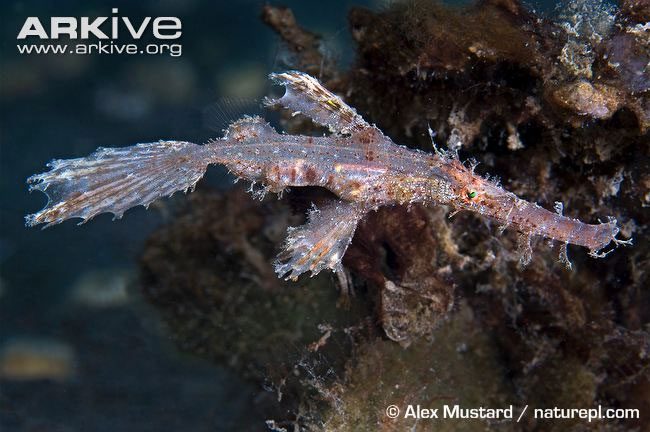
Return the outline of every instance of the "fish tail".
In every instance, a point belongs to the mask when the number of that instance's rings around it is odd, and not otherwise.
[[[192,189],[204,173],[209,162],[206,148],[189,142],[173,141],[161,141],[120,148],[100,148],[88,157],[64,160],[54,160],[49,163],[50,171],[32,176],[26,181],[30,184],[30,190],[40,190],[48,196],[48,203],[41,211],[26,216],[26,226],[34,226],[40,224],[57,224],[70,218],[81,218],[83,223],[99,214],[109,212],[114,214],[115,218],[120,218],[127,209],[140,205],[147,206],[156,199],[170,195],[177,191]]]

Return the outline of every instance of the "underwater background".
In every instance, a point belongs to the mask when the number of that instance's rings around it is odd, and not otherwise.
[[[166,336],[156,311],[145,305],[135,286],[138,259],[145,240],[164,218],[158,211],[135,210],[120,222],[105,214],[84,227],[72,223],[43,231],[24,228],[24,215],[35,211],[45,203],[45,197],[27,193],[26,179],[53,158],[67,158],[89,153],[99,146],[121,146],[168,137],[202,142],[217,134],[202,113],[216,101],[225,97],[248,100],[265,96],[268,76],[279,58],[279,39],[260,19],[263,2],[253,1],[156,1],[138,2],[120,1],[10,1],[2,3],[1,92],[0,186],[3,196],[0,212],[0,347],[7,370],[12,350],[37,359],[19,361],[51,361],[57,365],[43,366],[45,379],[37,376],[13,381],[9,370],[2,373],[0,388],[0,430],[99,430],[232,430],[237,426],[263,427],[265,418],[256,413],[251,399],[260,390],[221,367],[178,352]],[[115,6],[121,15],[137,20],[147,16],[178,16],[183,22],[182,56],[20,56],[15,47],[16,36],[27,16],[39,16],[45,24],[50,16],[107,16]],[[345,22],[347,2],[308,3],[287,2],[309,27],[317,29],[331,41],[332,50],[351,49]],[[216,169],[208,175],[208,183],[224,187],[232,182]]]
[[[211,168],[193,199],[180,194],[149,209],[135,208],[116,222],[106,213],[81,226],[68,222],[43,230],[24,227],[24,216],[45,206],[45,195],[29,192],[25,181],[53,158],[83,157],[99,147],[123,146],[169,138],[203,143],[271,91],[267,73],[305,66],[302,53],[289,48],[280,23],[264,24],[261,15],[266,3],[257,1],[62,1],[7,1],[0,4],[0,308],[0,431],[35,431],[292,430],[294,426],[312,430],[399,430],[399,426],[368,421],[364,399],[383,407],[371,382],[379,358],[394,356],[385,380],[399,387],[402,371],[429,359],[431,339],[443,347],[435,367],[443,369],[471,347],[479,347],[463,359],[468,368],[443,374],[427,396],[429,401],[452,399],[459,388],[475,388],[468,400],[479,403],[481,393],[496,407],[516,402],[522,394],[561,393],[571,408],[595,404],[650,408],[650,387],[648,383],[647,291],[647,247],[613,252],[615,261],[588,261],[585,250],[569,249],[577,264],[572,276],[552,266],[556,258],[540,254],[530,277],[510,281],[516,259],[481,256],[464,248],[473,241],[485,248],[498,242],[474,234],[478,219],[459,219],[449,224],[474,224],[462,240],[435,258],[441,267],[462,273],[461,255],[467,255],[468,272],[456,278],[444,275],[431,284],[448,283],[457,288],[452,322],[431,322],[421,316],[439,312],[434,306],[420,310],[401,325],[384,307],[399,301],[371,288],[386,283],[364,265],[354,265],[360,298],[378,296],[383,300],[340,305],[333,278],[327,274],[299,286],[265,287],[265,275],[233,274],[243,260],[235,234],[248,238],[254,247],[271,257],[294,213],[277,203],[249,204],[223,168]],[[391,122],[385,109],[401,86],[417,93],[419,89],[383,75],[400,68],[401,57],[379,58],[360,40],[383,28],[352,5],[387,14],[379,20],[390,30],[394,16],[402,13],[404,22],[432,12],[440,21],[458,19],[418,2],[408,2],[403,10],[385,1],[272,2],[270,4],[288,6],[304,31],[320,35],[323,64],[305,65],[332,79],[341,95],[361,75],[353,102],[376,95],[358,109],[400,143],[425,148],[424,122],[411,121],[408,111],[425,103],[404,91],[404,108]],[[147,16],[178,16],[183,22],[182,55],[91,55],[83,56],[19,55],[15,37],[28,16],[109,16],[112,7],[134,20]],[[636,118],[648,113],[647,75],[641,75],[624,90],[581,97],[629,98],[622,102],[602,102],[607,109],[624,112],[613,117],[595,114],[568,97],[561,109],[578,111],[566,115],[567,131],[556,134],[565,145],[572,131],[599,127],[619,133],[629,156],[601,157],[591,176],[612,177],[618,172],[646,188],[619,195],[610,192],[617,218],[629,208],[625,232],[644,242],[646,212],[637,200],[650,186],[647,163],[647,132]],[[520,132],[499,138],[490,126],[457,127],[459,139],[467,141],[482,133],[490,138],[460,152],[464,158],[485,151],[487,171],[503,175],[535,164],[539,154],[507,159],[520,145],[527,146],[556,120],[551,116],[538,121],[522,120]],[[601,390],[608,367],[581,367],[597,356],[562,352],[575,323],[600,329],[583,340],[614,340],[615,331],[635,333],[600,357],[619,351],[638,360],[611,367],[625,371],[613,381],[644,385]],[[494,56],[506,58],[487,86],[529,91],[526,68],[536,61],[523,52],[496,49]],[[539,175],[528,182],[519,178],[511,185],[549,208],[576,179],[568,175],[556,184]],[[362,233],[367,250],[395,241],[395,219],[417,223],[418,209],[411,214],[378,215]],[[510,306],[535,302],[531,316],[509,310],[491,317],[470,293],[488,292],[501,283],[518,289],[490,297],[517,296]],[[547,293],[528,299],[525,286],[576,286],[598,299],[584,305],[567,293],[560,300]],[[196,275],[198,287],[227,286],[244,297],[231,302],[210,291],[181,295],[188,274]],[[442,70],[465,69],[464,61],[444,52],[431,54],[431,75],[445,84]],[[528,424],[517,426],[490,425],[493,430],[582,430],[583,424]],[[642,410],[642,421],[595,426],[596,430],[645,430],[649,413]],[[548,360],[547,371],[529,380],[508,367],[514,361],[533,369]],[[556,2],[525,2],[542,17],[556,16]],[[517,336],[498,329],[477,333],[507,316]],[[578,377],[566,389],[548,388],[536,381],[548,376],[556,384]],[[326,342],[331,332],[336,347],[323,353],[304,341]],[[581,203],[579,195],[574,206],[588,216],[608,213]],[[616,323],[606,329],[587,312],[592,308]],[[577,321],[548,322],[547,307]],[[483,85],[478,67],[461,86]],[[386,29],[386,52],[411,52],[412,46],[396,49]],[[274,122],[299,131],[305,128],[271,113]],[[406,388],[428,380],[425,375],[404,376]],[[448,430],[483,430],[482,424],[447,425]],[[526,345],[539,357],[505,348],[509,343]],[[565,165],[581,173],[584,153]],[[455,134],[432,123],[447,143]],[[392,275],[390,254],[382,257],[385,274]],[[313,199],[308,195],[297,197],[292,210]],[[427,254],[425,244],[402,252]],[[363,245],[350,258],[362,263]],[[505,9],[519,2],[489,2]],[[614,289],[632,293],[624,299],[611,293]],[[334,70],[355,69],[351,79]],[[495,105],[509,98],[496,90]],[[606,14],[611,4],[593,1]],[[547,193],[533,194],[539,184],[547,186]],[[292,374],[300,382],[282,387]],[[506,169],[497,160],[502,156],[512,164]],[[491,373],[505,379],[480,381]],[[503,130],[521,125],[497,122]],[[396,33],[410,38],[407,25]],[[549,283],[544,277],[548,274],[562,274]],[[289,351],[281,366],[273,361]],[[598,124],[577,124],[586,117]],[[485,114],[488,119],[513,113]],[[600,191],[614,186],[603,180]],[[547,324],[552,336],[538,330]],[[442,230],[435,220],[427,228]],[[199,245],[209,237],[213,247]],[[342,328],[356,328],[353,337]],[[487,14],[475,19],[485,25]],[[443,115],[427,110],[429,118]]]

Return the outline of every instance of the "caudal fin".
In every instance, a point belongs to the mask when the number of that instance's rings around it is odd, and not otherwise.
[[[26,216],[26,226],[32,226],[44,223],[55,224],[71,218],[81,218],[84,222],[101,213],[109,212],[120,218],[125,211],[137,205],[149,205],[152,201],[180,190],[188,191],[203,176],[208,163],[205,147],[188,142],[172,141],[161,141],[120,148],[100,148],[88,157],[68,160],[54,160],[49,163],[50,171],[30,177],[27,181],[30,185],[30,190],[40,190],[48,196],[48,204],[39,212]]]

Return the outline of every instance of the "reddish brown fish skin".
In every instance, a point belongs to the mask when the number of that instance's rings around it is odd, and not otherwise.
[[[207,164],[218,163],[225,165],[237,176],[264,184],[269,191],[278,192],[292,186],[320,186],[328,189],[345,201],[357,203],[369,211],[384,205],[406,205],[417,202],[427,205],[446,204],[458,209],[476,212],[531,236],[541,236],[586,247],[594,252],[609,244],[618,232],[615,222],[593,225],[553,213],[519,198],[492,182],[476,174],[457,159],[443,154],[432,154],[411,150],[397,145],[375,128],[360,135],[312,137],[280,134],[260,118],[247,118],[232,125],[225,137],[202,146],[185,143],[164,144],[186,150],[164,152],[157,156],[155,165],[134,165],[140,152],[148,157],[159,144],[122,149],[104,149],[107,160],[94,158],[57,162],[70,167],[70,172],[57,176],[56,170],[35,177],[46,181],[34,187],[44,191],[51,183],[60,182],[64,194],[42,211],[28,219],[28,224],[56,223],[71,217],[91,217],[102,211],[112,211],[118,215],[134,204],[147,204],[149,200],[137,201],[146,196],[154,198],[174,190],[190,188],[200,177]],[[123,198],[125,206],[108,208],[103,202],[115,202],[116,193],[124,195],[127,191],[120,185],[126,182],[132,165],[140,171],[139,183],[129,182],[132,188],[140,184],[140,193],[129,194]],[[74,179],[87,172],[92,167],[97,185],[106,171],[106,188],[82,190],[83,183],[75,183]],[[172,178],[165,180],[165,176],[175,176],[173,167],[184,168],[179,174],[185,176],[188,169],[192,167],[192,180]],[[158,178],[165,181],[144,194],[145,185]],[[167,170],[155,171],[164,165]],[[79,166],[78,176],[74,163]]]
[[[260,144],[267,140],[275,143],[274,157],[262,158],[278,166],[264,168],[264,172],[273,173],[275,177],[257,179],[271,184],[271,191],[293,186],[321,186],[327,188],[345,201],[358,203],[370,210],[383,205],[406,204],[417,202],[425,204],[447,204],[457,209],[477,212],[529,236],[545,236],[562,242],[584,246],[595,252],[614,240],[618,231],[615,220],[604,224],[590,225],[546,210],[533,203],[522,200],[493,182],[477,175],[455,157],[437,151],[433,154],[411,150],[395,144],[376,127],[367,123],[350,107],[311,77],[296,71],[271,75],[277,83],[285,86],[286,92],[282,98],[268,101],[268,105],[279,105],[296,113],[301,112],[332,131],[333,135],[325,137],[308,137],[280,135],[267,125],[244,122],[236,124],[228,135],[237,137],[238,142],[245,143],[247,135],[251,136],[250,144],[257,147],[255,160],[259,162]],[[218,162],[229,165],[226,157]],[[252,134],[246,130],[251,127],[255,129]]]
[[[519,231],[533,235],[538,235],[550,238],[562,242],[587,247],[594,253],[606,246],[616,235],[619,231],[615,221],[601,224],[586,224],[574,219],[551,212],[537,205],[519,199],[509,217],[513,226],[517,227]]]
[[[608,244],[618,232],[615,222],[591,225],[547,210],[533,203],[522,200],[493,182],[475,173],[456,158],[443,154],[432,154],[411,150],[397,145],[374,128],[372,134],[365,133],[361,140],[358,135],[343,137],[311,137],[280,134],[261,120],[250,119],[248,123],[242,123],[236,126],[236,141],[238,145],[238,158],[233,159],[231,154],[221,154],[233,137],[214,143],[215,158],[246,179],[267,183],[273,192],[295,186],[320,186],[328,189],[344,201],[360,203],[370,210],[386,205],[401,205],[415,203],[449,205],[459,210],[473,211],[527,235],[547,237],[561,242],[584,246],[595,252]],[[372,153],[366,146],[368,136],[372,136]]]
[[[455,160],[445,165],[444,169],[454,180],[456,185],[464,185],[454,191],[455,198],[452,203],[456,208],[473,211],[497,221],[507,227],[511,227],[524,234],[531,236],[542,236],[564,243],[569,243],[589,248],[592,254],[601,249],[614,240],[619,231],[615,220],[598,224],[586,224],[577,219],[570,218],[547,210],[534,203],[526,201],[507,191],[491,181],[477,175],[458,161]]]

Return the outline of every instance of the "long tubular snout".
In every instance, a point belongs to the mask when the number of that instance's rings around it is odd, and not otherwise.
[[[545,209],[536,204],[516,198],[510,208],[506,210],[504,206],[500,206],[501,217],[496,219],[503,219],[504,223],[514,225],[519,231],[527,234],[547,237],[561,242],[573,244],[589,248],[593,252],[600,250],[614,240],[619,231],[615,220],[606,223],[596,224],[587,224],[575,219],[560,215]]]

